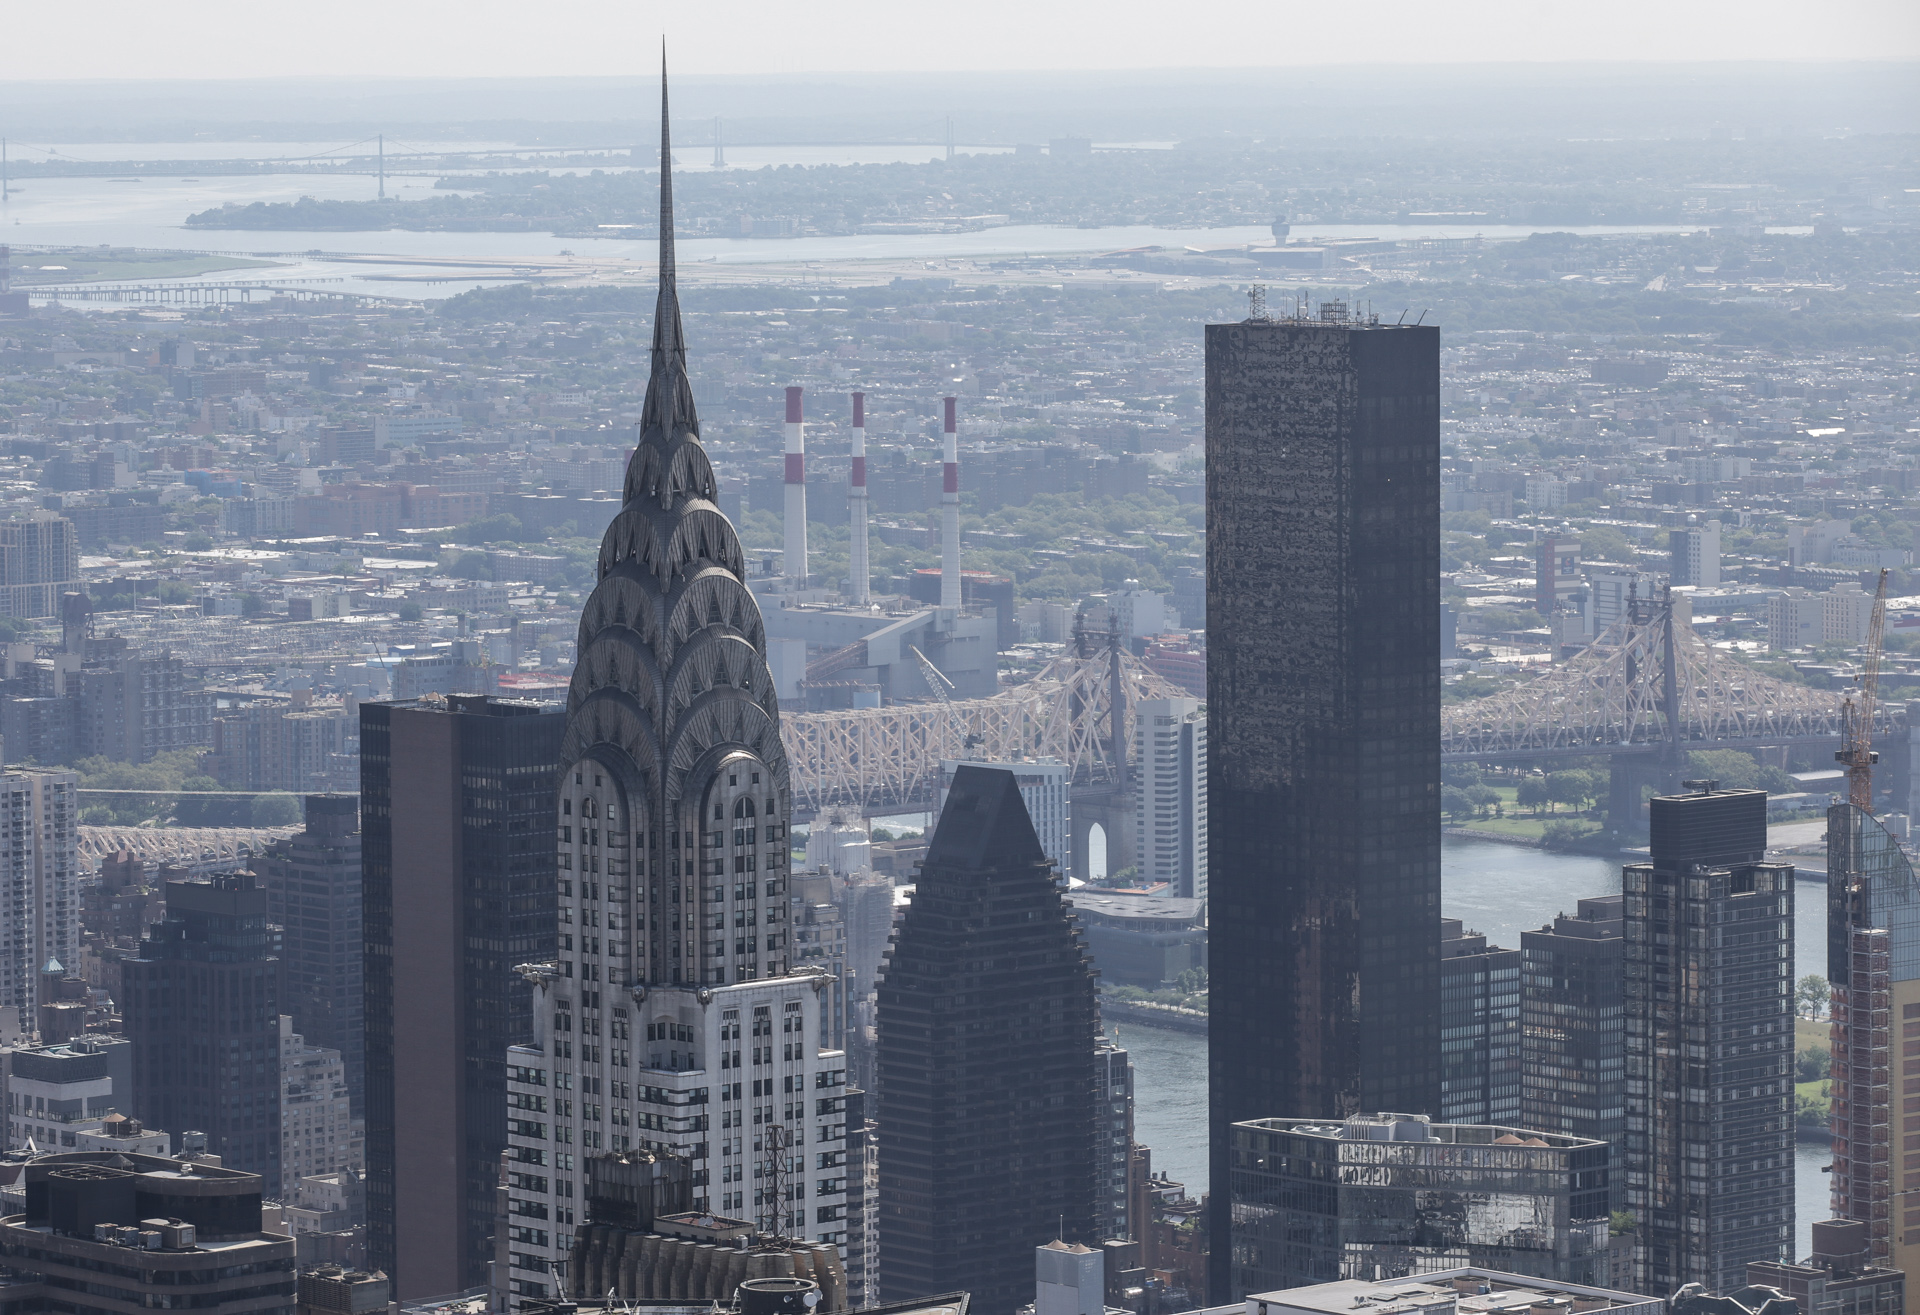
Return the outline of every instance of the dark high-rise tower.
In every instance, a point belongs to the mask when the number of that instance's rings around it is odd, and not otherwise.
[[[1007,1315],[1032,1296],[1032,1249],[1057,1237],[1094,1246],[1107,1182],[1095,1149],[1106,1129],[1095,1112],[1098,1017],[1091,964],[1009,770],[960,766],[878,989],[879,1221],[881,1283],[889,1301],[965,1289],[982,1315]]]
[[[293,1018],[293,1028],[310,1044],[341,1052],[354,1113],[362,1115],[364,1098],[363,964],[359,800],[353,795],[322,794],[305,797],[305,829],[299,834],[274,841],[252,866],[269,894],[269,918],[281,927],[282,1011]]]
[[[150,929],[138,957],[122,964],[125,1031],[133,1047],[133,1115],[147,1126],[173,1132],[204,1131],[209,1152],[220,1155],[224,1166],[260,1175],[268,1194],[279,1192],[281,1146],[278,977],[266,893],[249,873],[240,873],[199,881],[166,882],[166,920]]]
[[[1748,1262],[1790,1260],[1794,1218],[1793,867],[1766,862],[1766,792],[1716,789],[1714,781],[1688,782],[1689,792],[1650,800],[1650,861],[1623,867],[1627,1207],[1638,1219],[1635,1291],[1667,1294],[1690,1282],[1727,1293],[1743,1285]]]
[[[1228,1262],[1230,1129],[1235,1122],[1268,1117],[1335,1118],[1364,1110],[1438,1114],[1440,1092],[1439,551],[1439,330],[1354,320],[1335,302],[1314,319],[1257,320],[1207,326],[1208,614],[1210,877],[1210,1079],[1212,1300],[1234,1300]]]
[[[414,1298],[470,1289],[487,1281],[500,1155],[507,1142],[506,1052],[533,1034],[531,988],[513,971],[519,963],[552,957],[555,944],[554,882],[555,790],[563,716],[555,705],[456,694],[408,703],[362,705],[361,756],[369,1261],[393,1277],[397,1296]]]
[[[1554,923],[1522,934],[1522,1086],[1520,1126],[1530,1129],[1604,1141],[1615,1148],[1610,1186],[1615,1207],[1624,1207],[1623,1135],[1625,1127],[1623,897],[1615,895],[1579,900],[1576,916],[1559,915]]]

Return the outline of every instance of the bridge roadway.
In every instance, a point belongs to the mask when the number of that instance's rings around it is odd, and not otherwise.
[[[1493,764],[1518,763],[1581,756],[1642,756],[1666,750],[1669,742],[1663,739],[1610,744],[1528,748],[1493,752],[1461,751],[1442,751],[1442,763],[1477,762]],[[1687,752],[1728,749],[1751,750],[1775,747],[1840,747],[1840,738],[1835,735],[1710,738],[1682,738],[1678,747]]]

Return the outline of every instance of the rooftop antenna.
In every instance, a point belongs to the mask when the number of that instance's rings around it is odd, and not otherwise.
[[[1404,308],[1399,318],[1396,322],[1397,325],[1404,323],[1404,316],[1408,312],[1407,308]]]
[[[1424,308],[1419,318],[1416,322],[1416,328],[1423,322],[1425,314],[1429,312]]]
[[[788,1165],[787,1151],[791,1144],[790,1134],[784,1124],[772,1124],[766,1128],[765,1136],[768,1158],[764,1179],[771,1184],[767,1191],[769,1224],[766,1230],[783,1246],[790,1243],[787,1228]]]
[[[1269,319],[1266,303],[1266,290],[1264,286],[1256,283],[1250,286],[1248,292],[1250,307],[1249,319],[1253,321],[1265,321]]]

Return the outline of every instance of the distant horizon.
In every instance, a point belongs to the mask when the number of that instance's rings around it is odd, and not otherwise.
[[[1266,74],[1296,72],[1323,76],[1342,71],[1405,70],[1440,74],[1477,70],[1583,70],[1598,72],[1686,68],[1761,71],[1772,65],[1789,68],[1835,68],[1853,65],[1920,68],[1919,52],[1872,55],[1763,55],[1717,58],[1701,56],[1560,59],[1517,56],[1512,58],[1440,60],[1386,59],[1254,64],[1166,64],[992,68],[806,68],[746,72],[670,71],[674,86],[793,81],[981,78],[1021,80],[1061,76],[1090,80],[1135,76],[1174,77],[1208,75],[1250,80]],[[401,71],[212,74],[172,77],[79,74],[50,77],[6,77],[0,94],[19,88],[97,86],[168,87],[312,84],[499,83],[572,86],[586,83],[659,87],[658,70],[632,72],[532,73],[405,72]]]
[[[1265,0],[1199,0],[1175,12],[1147,0],[976,1],[963,10],[868,0],[819,0],[803,9],[766,0],[733,0],[723,5],[636,7],[607,0],[569,0],[537,7],[508,0],[469,0],[456,11],[435,0],[337,0],[322,11],[208,0],[156,7],[145,0],[91,0],[82,11],[30,5],[10,17],[8,79],[29,72],[56,81],[140,78],[157,68],[219,70],[221,77],[403,76],[446,77],[644,77],[657,68],[663,38],[675,71],[687,75],[766,77],[812,72],[953,73],[1246,69],[1564,62],[1569,54],[1600,62],[1895,60],[1920,58],[1920,14],[1910,0],[1832,0],[1811,8],[1798,0],[1616,0],[1604,7],[1497,0],[1437,5],[1425,0],[1374,0],[1367,6],[1275,6]]]
[[[1920,132],[1920,57],[1888,54],[1876,58],[1610,59],[1266,65],[985,71],[675,72],[673,108],[690,141],[701,140],[717,117],[734,143],[946,141],[983,146],[1086,136],[1107,143],[1396,137],[1669,139],[1721,135],[1776,138]],[[100,141],[327,140],[342,134],[552,142],[556,132],[572,145],[656,130],[658,70],[560,77],[534,73],[365,72],[213,78],[87,77],[0,80],[0,136],[29,148]]]

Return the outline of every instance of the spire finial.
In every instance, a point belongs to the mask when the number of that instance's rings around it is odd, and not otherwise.
[[[642,440],[654,433],[660,441],[673,441],[676,435],[698,435],[698,423],[686,370],[686,347],[677,296],[672,196],[670,121],[665,44],[663,39],[662,60],[659,249],[659,287],[651,355],[651,371],[641,423]]]
[[[665,42],[662,38],[662,71],[659,245],[659,307],[655,329],[654,350],[685,351],[678,306],[672,194],[669,94]]]

